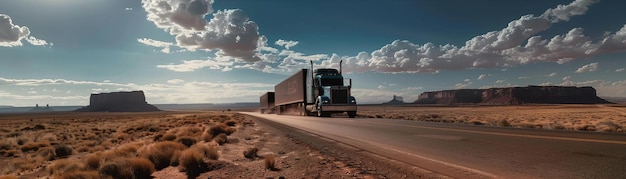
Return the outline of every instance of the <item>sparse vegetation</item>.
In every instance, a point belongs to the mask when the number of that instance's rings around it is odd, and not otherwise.
[[[244,157],[247,158],[252,159],[258,157],[257,151],[258,153],[258,148],[254,147],[248,149],[243,152]]]
[[[180,152],[186,149],[187,147],[180,143],[168,141],[160,142],[151,145],[142,155],[148,159],[154,164],[156,169],[159,170],[164,168],[170,165],[173,161],[177,161],[173,164],[177,164],[178,159]]]
[[[278,170],[277,166],[276,165],[277,156],[273,155],[274,154],[271,154],[264,156],[264,160],[265,168],[269,170],[274,171]]]

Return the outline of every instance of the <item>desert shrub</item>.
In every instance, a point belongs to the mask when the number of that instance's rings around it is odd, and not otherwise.
[[[4,152],[4,156],[7,157],[19,157],[21,153],[21,151],[17,150],[8,150]]]
[[[258,148],[254,147],[252,148],[246,149],[243,153],[244,157],[247,158],[252,159],[258,156],[257,153],[259,151]]]
[[[91,155],[87,155],[85,161],[86,159],[86,165],[88,168],[96,170],[97,169],[100,167],[102,159],[99,155],[93,154],[89,154]]]
[[[153,163],[149,160],[144,158],[135,157],[135,158],[130,159],[130,165],[131,165],[134,176],[138,179],[151,178],[151,174],[155,171],[155,167]]]
[[[153,137],[153,141],[161,141],[161,140],[163,136],[163,134],[158,134]]]
[[[276,165],[277,156],[270,154],[265,156],[264,159],[265,168],[273,171],[279,170],[278,169]]]
[[[170,133],[166,133],[168,134],[163,135],[162,140],[165,141],[173,141],[178,137],[175,135]]]
[[[176,153],[186,149],[186,146],[180,143],[169,141],[165,141],[163,142],[159,142],[154,144],[147,148],[147,149],[142,155],[152,162],[157,170],[160,170],[170,165],[173,159],[179,160],[175,157]]]
[[[623,127],[611,121],[601,121],[597,123],[596,122],[596,127],[597,131],[608,132],[616,132],[617,130],[622,128]]]
[[[496,122],[498,123],[496,124],[497,126],[506,127],[511,127],[512,125],[507,121],[509,120],[503,119]]]
[[[219,124],[214,126],[213,126],[209,128],[209,132],[212,136],[216,136],[223,133],[224,134],[229,135],[235,132],[236,130],[234,128],[230,128],[230,127],[224,124]]]
[[[195,136],[200,135],[203,131],[201,128],[197,127],[183,127],[177,132],[177,136],[179,137],[188,136]]]
[[[101,178],[98,172],[96,171],[77,171],[73,172],[61,174],[60,176],[54,177],[57,179],[99,179]]]
[[[134,179],[134,175],[129,161],[127,159],[125,160],[116,160],[104,163],[98,170],[101,175],[105,176],[109,176],[116,179]]]
[[[9,143],[4,141],[0,143],[0,150],[10,150],[12,147],[13,146]]]
[[[24,152],[32,151],[36,151],[40,148],[44,147],[48,147],[50,146],[48,142],[40,142],[36,143],[28,143],[21,146],[20,150]]]
[[[39,156],[40,156],[47,161],[51,161],[56,159],[56,154],[54,148],[50,147],[42,147],[44,148],[39,148],[39,150],[37,152]]]
[[[191,148],[201,153],[205,158],[213,160],[218,160],[219,156],[219,154],[216,147],[208,146],[204,144],[196,144],[198,145],[193,145]]]
[[[227,143],[227,135],[223,133],[221,133],[212,139],[214,140],[214,141],[220,145],[222,145],[226,143]]]
[[[60,158],[64,158],[69,156],[73,154],[73,150],[70,146],[61,144],[62,145],[58,145],[54,146],[56,157]]]
[[[596,127],[592,125],[580,125],[582,126],[578,126],[577,125],[576,130],[587,131],[595,131],[596,129]]]
[[[224,124],[228,126],[235,126],[237,123],[237,121],[233,120],[227,120],[229,121],[225,121]]]
[[[206,142],[210,142],[213,138],[212,134],[211,134],[208,132],[204,132],[201,137],[202,140]]]
[[[80,171],[84,171],[84,167],[81,162],[75,161],[71,161],[67,159],[63,159],[61,160],[57,160],[53,163],[47,167],[48,171],[51,175],[56,175],[54,176],[65,174],[63,173],[68,173]]]
[[[469,122],[470,124],[477,125],[484,125],[486,124],[480,121],[474,120],[473,120]]]
[[[10,160],[9,159],[9,164],[13,167],[14,171],[19,172],[29,170],[36,168],[36,166],[34,163],[23,158],[15,158]]]
[[[188,178],[193,178],[197,177],[201,173],[203,169],[206,169],[208,164],[204,161],[204,157],[202,153],[201,154],[198,150],[192,149],[187,149],[181,153],[181,155],[179,159],[179,163],[181,167],[184,171],[187,174]]]
[[[197,141],[196,139],[188,136],[184,136],[184,137],[177,138],[176,141],[177,142],[181,143],[188,147],[189,147],[195,144]]]

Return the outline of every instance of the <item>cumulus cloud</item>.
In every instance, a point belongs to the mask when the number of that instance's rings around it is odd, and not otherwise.
[[[17,25],[13,24],[11,17],[5,14],[0,14],[0,46],[7,47],[22,46],[22,39],[29,43],[36,46],[44,46],[48,45],[52,46],[53,44],[41,39],[39,39],[33,36],[30,36],[30,31],[28,27],[22,26]]]
[[[248,16],[241,10],[237,9],[224,10],[220,10],[212,14],[213,18],[207,21],[203,17],[213,12],[212,5],[213,1],[199,0],[142,0],[142,5],[147,13],[147,19],[152,22],[158,27],[174,35],[178,46],[190,50],[217,50],[216,56],[225,56],[234,57],[249,62],[255,62],[261,59],[257,56],[259,36],[258,27],[254,21],[250,21]]]
[[[276,41],[275,44],[281,46],[286,47],[284,48],[289,49],[294,46],[295,46],[300,42],[296,41],[288,41],[280,39]]]
[[[598,67],[598,63],[591,63],[586,65],[585,65],[577,69],[575,72],[578,73],[590,72],[597,71]]]
[[[553,22],[564,21],[569,21],[570,17],[577,15],[580,15],[585,14],[588,9],[589,6],[599,1],[597,0],[577,0],[567,5],[559,5],[555,8],[546,10],[541,16],[545,18],[549,19]]]
[[[557,73],[553,72],[555,73],[551,73],[545,76],[549,77],[552,77],[557,75]]]
[[[337,68],[339,61],[343,60],[346,72],[417,73],[438,73],[444,70],[499,68],[507,69],[513,66],[539,62],[551,62],[561,64],[582,58],[586,58],[601,54],[626,51],[626,25],[616,32],[610,32],[599,38],[585,36],[583,28],[574,28],[565,33],[546,38],[536,35],[550,28],[553,24],[570,20],[574,16],[584,15],[595,0],[576,0],[568,4],[548,9],[539,16],[528,14],[511,21],[501,29],[489,32],[470,38],[461,46],[451,44],[439,45],[431,43],[418,44],[405,40],[395,40],[371,52],[360,52],[354,56],[345,56],[321,54],[308,55],[289,50],[299,42],[279,39],[273,44],[286,48],[282,50],[269,47],[265,36],[259,35],[257,24],[252,21],[240,9],[212,11],[212,1],[194,0],[143,0],[142,4],[148,15],[148,20],[176,37],[177,46],[190,50],[200,50],[215,51],[215,58],[228,57],[233,68],[253,69],[271,73],[284,73],[308,66],[308,60],[313,60],[316,65]],[[209,14],[213,16],[209,21],[202,19]],[[176,69],[172,63],[167,69]]]
[[[620,69],[616,69],[615,72],[622,72],[626,70],[626,68],[618,68]]]

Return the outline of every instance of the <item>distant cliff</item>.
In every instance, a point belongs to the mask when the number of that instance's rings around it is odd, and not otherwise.
[[[596,90],[592,87],[555,86],[529,86],[527,87],[493,88],[487,89],[469,89],[449,90],[429,92],[422,93],[415,102],[419,104],[505,104],[590,104],[602,104],[610,102],[596,96]]]
[[[79,109],[76,111],[87,112],[99,112],[97,111],[106,112],[138,112],[159,111],[159,109],[149,104],[145,100],[145,96],[143,91],[133,91],[129,92],[115,92],[109,93],[91,94],[90,98],[90,102],[89,106]]]

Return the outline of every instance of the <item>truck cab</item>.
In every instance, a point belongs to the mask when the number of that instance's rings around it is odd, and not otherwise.
[[[352,118],[356,116],[357,105],[356,104],[356,100],[351,94],[351,79],[343,77],[340,71],[336,69],[326,68],[322,68],[313,70],[313,92],[315,97],[315,105],[313,110],[319,117],[327,117],[334,113],[340,113],[347,112],[349,117]]]

